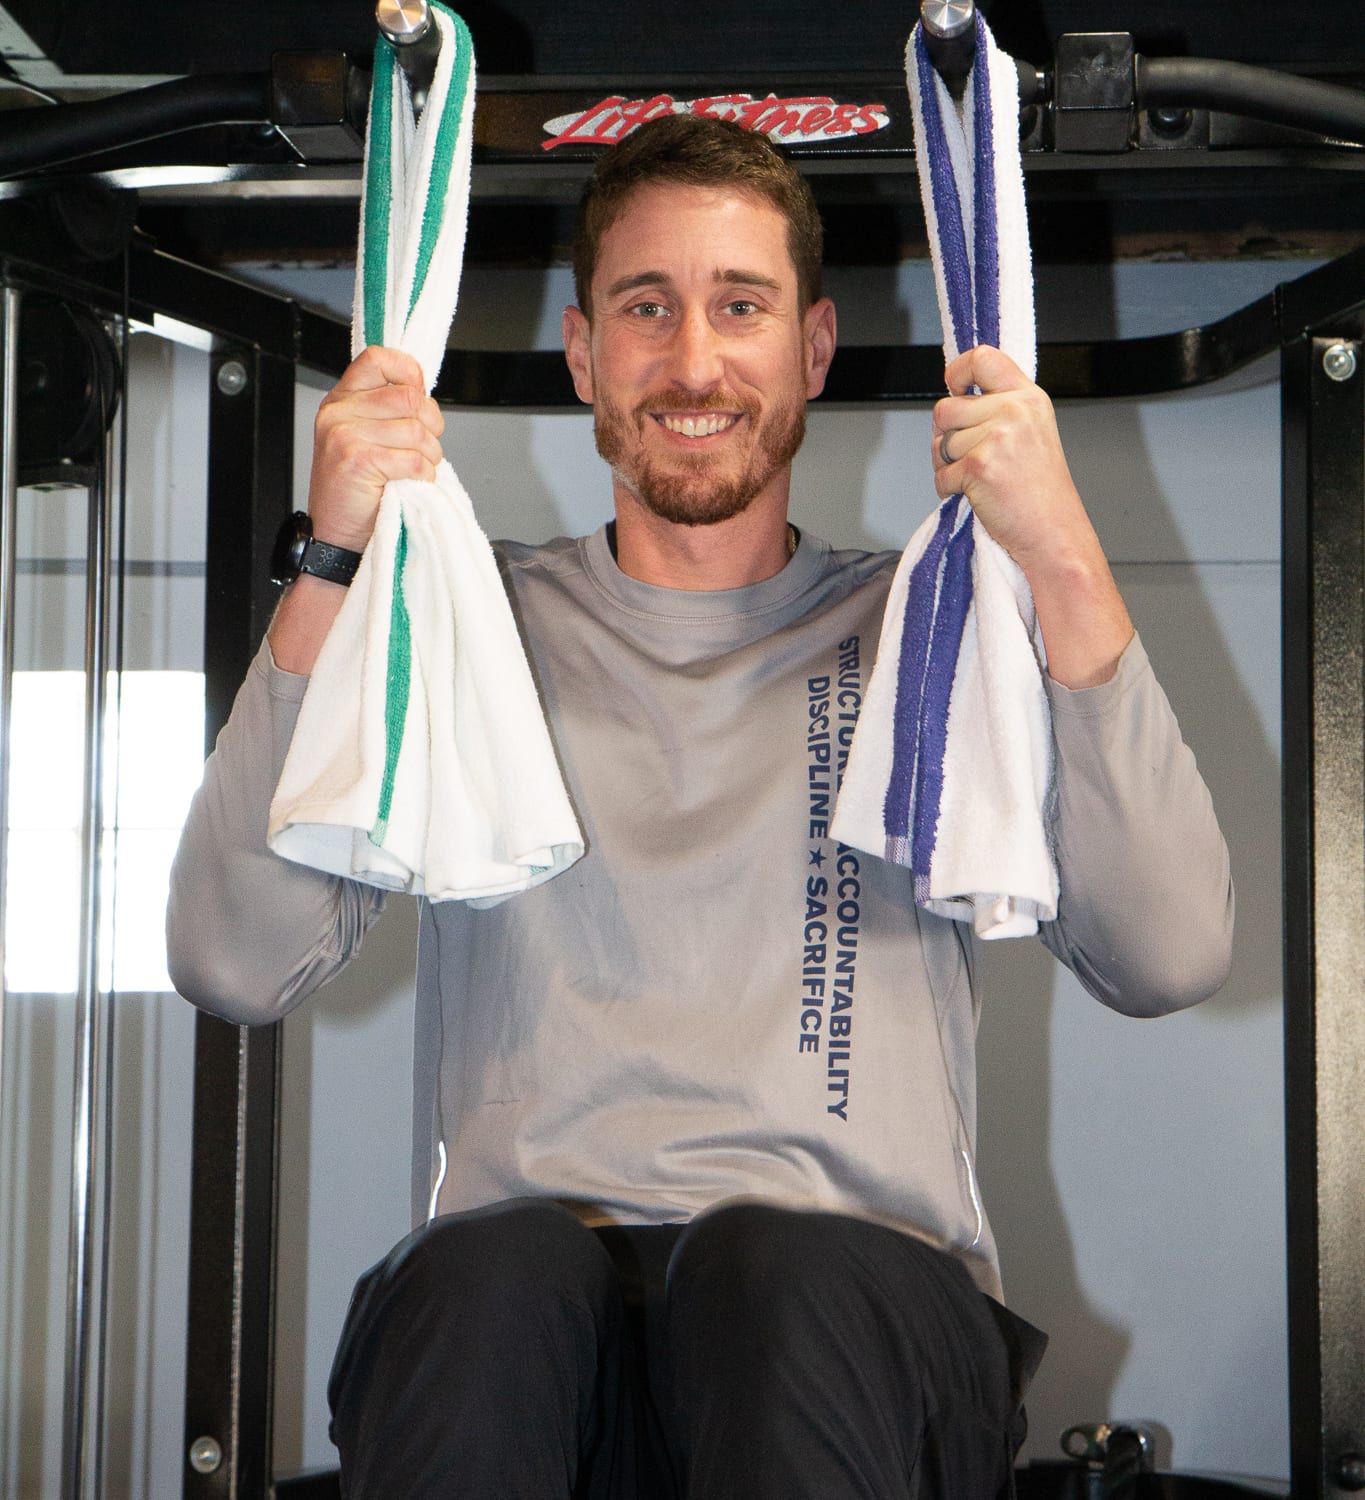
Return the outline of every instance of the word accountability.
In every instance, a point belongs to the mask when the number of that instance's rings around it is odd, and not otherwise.
[[[608,96],[581,113],[558,116],[544,123],[543,129],[550,138],[540,143],[545,151],[568,145],[613,144],[641,125],[666,114],[698,114],[726,120],[789,144],[819,143],[878,132],[888,126],[891,118],[884,104],[841,104],[827,96],[780,97],[770,94],[760,98],[746,93],[734,93],[680,101],[667,93],[630,101],[621,96]]]
[[[824,1038],[825,1073],[826,1113],[847,1123],[851,1098],[854,1004],[863,897],[860,859],[856,850],[829,840],[828,829],[832,795],[839,791],[862,702],[860,637],[853,635],[837,644],[837,674],[823,674],[807,678],[806,741],[809,807],[807,865],[820,873],[806,875],[797,1046],[798,1054],[820,1054]]]

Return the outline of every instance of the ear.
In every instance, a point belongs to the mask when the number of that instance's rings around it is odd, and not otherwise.
[[[834,304],[829,298],[821,298],[808,309],[803,320],[803,335],[806,369],[806,395],[808,400],[818,396],[824,387],[826,376],[835,351],[837,331],[837,322]]]
[[[580,400],[589,405],[593,404],[593,393],[591,355],[591,326],[586,315],[573,305],[564,309],[562,317],[562,335],[566,359],[573,381],[575,390]]]

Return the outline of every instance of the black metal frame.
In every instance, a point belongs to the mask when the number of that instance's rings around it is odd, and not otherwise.
[[[1150,1472],[1118,1474],[1106,1471],[1107,1466],[1097,1463],[1051,1461],[1035,1462],[1019,1467],[1016,1473],[1017,1500],[1259,1500],[1264,1500],[1264,1491],[1252,1491],[1235,1482],[1198,1476]],[[306,1500],[324,1500],[323,1495],[308,1495]],[[337,1491],[333,1490],[328,1500],[336,1500]]]
[[[0,119],[0,178],[74,162],[115,167],[157,161],[220,159],[230,163],[360,162],[369,76],[342,51],[280,51],[264,73],[192,76],[53,110],[23,110]],[[1027,152],[1106,153],[1283,141],[1285,129],[1334,141],[1365,142],[1365,96],[1359,90],[1262,67],[1210,58],[1143,58],[1129,32],[1086,31],[1060,35],[1050,72],[1019,62],[1021,107],[1028,111]],[[565,77],[484,79],[479,90],[476,160],[482,164],[533,165],[543,179],[546,116],[598,111],[576,141],[555,153],[563,161],[587,161],[626,126],[670,109],[675,98],[707,98],[709,111],[728,115],[727,96],[747,87],[755,100],[772,99],[773,73],[753,79],[618,77],[608,84]],[[836,168],[913,150],[902,79],[862,74],[836,81],[854,89],[878,88],[891,128],[864,132],[846,124],[835,137],[809,144],[799,132],[785,143],[799,157]],[[826,75],[810,90],[796,75],[782,75],[783,92],[812,105],[835,80]],[[930,49],[952,47],[959,83],[971,66],[971,49],[929,39]],[[147,150],[147,143],[198,128],[212,132],[193,144],[178,138],[165,150]],[[254,125],[255,132],[217,128],[234,123]]]
[[[272,1488],[275,1195],[281,1038],[277,1027],[242,1029],[202,1013],[196,1017],[192,1169],[183,1484],[184,1500],[205,1500],[268,1495]],[[204,1444],[212,1456],[192,1465]]]
[[[1040,344],[1039,381],[1057,399],[1101,399],[1181,391],[1216,381],[1285,346],[1313,314],[1324,318],[1353,305],[1355,289],[1365,284],[1365,250],[1365,245],[1207,325],[1139,338]],[[253,356],[296,364],[336,379],[350,360],[349,328],[343,321],[301,306],[297,301],[163,253],[144,239],[129,247],[127,297],[131,317],[153,326],[159,318],[192,325]],[[484,408],[565,410],[579,405],[561,355],[552,351],[492,351],[449,349],[433,394],[444,404]],[[935,400],[941,393],[942,355],[938,345],[847,346],[832,367],[822,402],[866,405]],[[35,245],[29,253],[0,256],[0,276],[8,283],[78,299],[112,315],[123,307],[124,288],[119,265],[73,268],[46,259]]]
[[[187,1500],[267,1494],[272,1484],[274,1297],[281,1035],[278,1026],[242,1029],[200,1012],[196,1018],[191,1235],[183,1492]],[[281,519],[292,509],[294,362],[249,346],[229,344],[215,350],[211,363],[205,606],[206,747],[211,748],[267,625],[276,593],[264,567]],[[219,1462],[192,1463],[197,1444],[206,1439],[216,1446]]]
[[[1365,1109],[1360,1069],[1365,1044],[1365,682],[1365,288],[1358,280],[1334,312],[1309,308],[1282,355],[1283,522],[1283,790],[1285,927],[1285,1085],[1292,1494],[1326,1496],[1365,1489]],[[1329,356],[1356,363],[1349,379],[1331,378]]]

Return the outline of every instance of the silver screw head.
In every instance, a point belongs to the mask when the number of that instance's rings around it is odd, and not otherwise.
[[[378,0],[375,13],[377,25],[391,43],[401,46],[416,42],[422,38],[431,26],[431,15],[427,0]]]
[[[926,30],[932,34],[945,39],[958,36],[974,23],[975,9],[974,0],[921,0],[921,17]]]
[[[193,1441],[189,1450],[189,1464],[197,1473],[206,1475],[214,1473],[221,1465],[223,1456],[220,1444],[212,1436],[201,1436]]]
[[[1323,354],[1323,371],[1332,381],[1343,382],[1350,380],[1356,372],[1358,360],[1354,346],[1350,343],[1338,342],[1328,347]]]
[[[219,391],[226,396],[236,396],[246,389],[248,378],[245,366],[239,360],[227,360],[219,367],[216,378]]]

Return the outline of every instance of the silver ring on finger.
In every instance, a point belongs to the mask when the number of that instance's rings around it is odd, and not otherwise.
[[[942,434],[939,444],[939,455],[945,467],[955,462],[948,450],[948,442],[957,429],[950,429]]]

